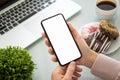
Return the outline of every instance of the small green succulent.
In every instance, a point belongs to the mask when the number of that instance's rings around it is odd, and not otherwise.
[[[14,47],[8,46],[10,47],[2,48],[0,50],[0,80],[32,80],[32,76],[31,76],[34,69],[34,62],[33,62],[31,57],[28,51],[28,50],[18,47]]]

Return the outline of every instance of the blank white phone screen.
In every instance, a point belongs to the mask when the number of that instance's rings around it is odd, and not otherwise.
[[[72,61],[81,57],[81,55],[80,51],[77,46],[71,34],[65,21],[64,20],[63,16],[59,14],[60,15],[55,16],[51,18],[49,18],[43,21],[42,24],[47,35],[51,43],[57,57],[60,64],[63,65],[64,65]]]

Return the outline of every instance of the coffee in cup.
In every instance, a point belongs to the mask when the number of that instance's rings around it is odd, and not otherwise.
[[[97,0],[96,5],[96,12],[97,16],[101,19],[111,19],[113,17],[117,10],[119,6],[119,1],[117,0]]]

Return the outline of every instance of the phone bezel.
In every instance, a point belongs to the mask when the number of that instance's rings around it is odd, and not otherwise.
[[[46,31],[43,24],[42,23],[47,20],[56,16],[60,15],[64,18],[63,19],[65,22],[68,29],[69,30],[72,37],[79,51],[81,56],[78,58],[73,61],[75,61],[81,58],[82,56],[82,54],[77,44],[77,43],[74,38],[71,31],[68,26],[67,21],[66,21],[64,16],[63,16],[64,15],[60,13],[55,15],[54,15],[43,20],[41,22],[42,27],[46,35],[46,37],[47,37],[50,44],[53,49],[54,52],[56,57],[57,57],[58,63],[62,66],[64,66],[70,63],[71,61],[65,64],[61,64],[56,52],[55,51],[55,50],[52,44]]]

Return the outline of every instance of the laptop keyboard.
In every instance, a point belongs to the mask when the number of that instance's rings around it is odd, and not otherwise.
[[[47,7],[51,4],[55,2],[55,0],[25,0],[25,1],[12,8],[4,13],[0,14],[0,35],[3,35],[4,34],[18,25],[27,19],[43,9]]]

